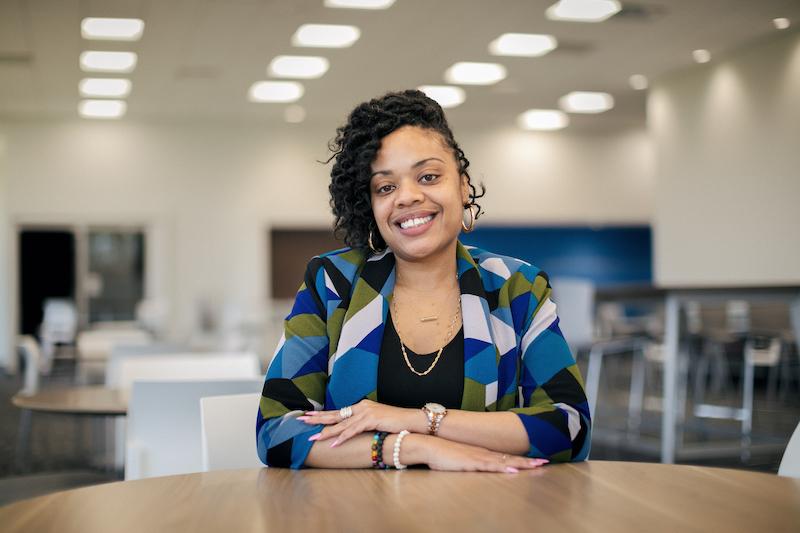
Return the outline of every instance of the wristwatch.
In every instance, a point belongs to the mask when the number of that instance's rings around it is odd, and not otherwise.
[[[442,420],[447,413],[447,409],[439,403],[426,403],[422,409],[426,415],[428,420],[428,433],[431,435],[436,435],[439,429]]]

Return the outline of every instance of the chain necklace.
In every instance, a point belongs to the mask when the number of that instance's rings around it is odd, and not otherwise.
[[[441,348],[439,350],[432,364],[423,372],[417,371],[411,364],[404,345],[400,331],[399,324],[395,321],[395,329],[398,335],[400,342],[401,350],[407,367],[415,374],[419,376],[424,376],[430,373],[437,364],[450,337],[455,324],[460,316],[460,292],[459,290],[458,304],[456,307],[456,311],[451,322]],[[392,298],[392,304],[393,312],[395,317],[399,316],[397,312],[396,299]]]

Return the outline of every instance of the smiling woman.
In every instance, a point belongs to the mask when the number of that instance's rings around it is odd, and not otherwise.
[[[589,452],[591,419],[580,373],[561,333],[547,275],[529,263],[460,244],[459,232],[471,230],[480,214],[479,197],[467,171],[469,162],[456,142],[439,105],[418,90],[386,94],[356,107],[330,146],[333,152],[330,191],[336,231],[350,247],[314,257],[309,263],[282,338],[266,376],[257,421],[257,443],[261,461],[272,466],[345,468],[423,465],[439,470],[514,472],[543,466],[546,462],[584,460]]]

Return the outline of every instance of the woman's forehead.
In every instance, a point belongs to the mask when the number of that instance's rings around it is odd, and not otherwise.
[[[441,135],[437,131],[411,126],[405,126],[392,132],[381,140],[381,146],[372,164],[373,171],[383,170],[386,165],[402,167],[411,166],[418,161],[434,157],[446,161],[452,159],[451,149],[447,146]]]

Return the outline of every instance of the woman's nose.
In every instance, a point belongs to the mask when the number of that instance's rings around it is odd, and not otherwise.
[[[398,189],[398,193],[396,196],[396,204],[399,206],[404,206],[411,205],[415,203],[423,201],[424,195],[422,190],[418,183],[414,180],[409,180],[401,183]]]

